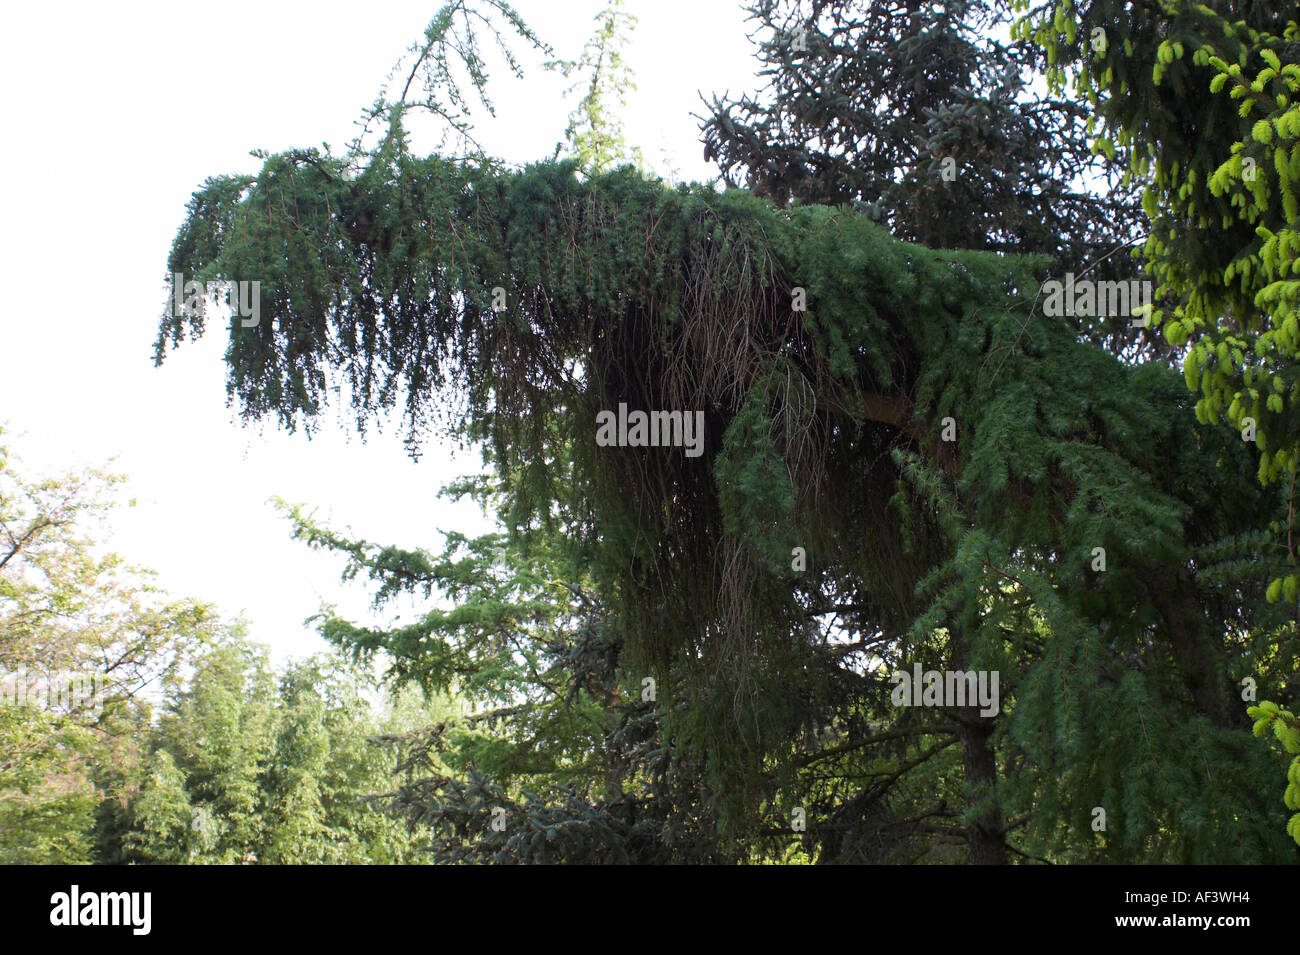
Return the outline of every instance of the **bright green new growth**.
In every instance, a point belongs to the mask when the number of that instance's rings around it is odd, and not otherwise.
[[[1293,544],[1295,475],[1300,456],[1300,195],[1300,32],[1294,2],[1201,3],[1178,0],[1136,6],[1117,0],[1060,0],[1026,14],[1016,30],[1046,48],[1054,86],[1064,86],[1067,67],[1075,67],[1075,88],[1091,100],[1106,125],[1096,147],[1112,151],[1116,142],[1130,148],[1133,175],[1149,181],[1143,202],[1154,224],[1143,250],[1148,270],[1158,281],[1157,297],[1170,305],[1152,312],[1171,344],[1187,347],[1184,370],[1187,387],[1200,395],[1195,408],[1199,422],[1225,422],[1259,449],[1257,480],[1287,485],[1287,513],[1269,528],[1284,542],[1286,561],[1271,561],[1267,598],[1294,613],[1300,581]]]
[[[1258,705],[1248,708],[1248,715],[1255,720],[1252,733],[1259,738],[1271,727],[1277,740],[1282,746],[1285,752],[1294,756],[1287,771],[1287,787],[1284,794],[1284,803],[1289,810],[1300,810],[1300,720],[1291,711],[1281,710],[1276,704],[1262,700]],[[1300,846],[1300,811],[1289,819],[1285,830]]]
[[[565,132],[571,155],[577,159],[582,169],[594,173],[606,172],[621,160],[630,159],[640,168],[645,164],[638,148],[629,151],[618,110],[626,105],[627,94],[636,88],[631,71],[623,56],[623,51],[638,20],[623,9],[623,0],[611,0],[596,16],[597,29],[585,46],[578,61],[551,61],[545,66],[558,70],[567,78],[576,73],[589,75],[585,95],[570,117]]]
[[[1254,4],[1245,20],[1184,0],[1162,0],[1158,8],[1116,17],[1118,0],[1092,3],[1080,10],[1071,0],[1057,5],[1054,20],[1025,18],[1019,30],[1047,47],[1055,84],[1064,85],[1066,64],[1083,63],[1074,81],[1097,107],[1115,140],[1132,149],[1133,175],[1150,181],[1143,202],[1154,224],[1144,248],[1147,266],[1159,283],[1157,298],[1168,298],[1173,307],[1152,312],[1174,346],[1189,345],[1184,369],[1189,387],[1199,392],[1198,420],[1225,421],[1241,433],[1253,422],[1260,451],[1258,478],[1267,484],[1293,472],[1300,459],[1300,426],[1292,405],[1300,398],[1296,367],[1300,354],[1300,280],[1297,269],[1300,162],[1300,63],[1295,53],[1300,34],[1292,5]],[[1089,38],[1097,28],[1106,31],[1106,50],[1089,54]],[[1294,602],[1295,575],[1285,588]],[[1105,135],[1098,137],[1099,149],[1111,146]]]

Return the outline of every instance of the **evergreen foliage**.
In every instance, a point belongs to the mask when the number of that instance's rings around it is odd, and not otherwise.
[[[1012,14],[1005,2],[838,2],[834,0],[760,0],[746,8],[754,25],[764,87],[757,96],[714,97],[703,119],[706,161],[713,158],[728,184],[742,184],[782,206],[791,201],[828,204],[852,203],[889,228],[895,237],[934,248],[979,249],[1046,256],[1057,278],[1069,271],[1103,281],[1141,278],[1130,249],[1148,229],[1135,186],[1121,182],[1122,169],[1111,157],[1089,150],[1086,102],[1062,96],[1044,97],[1031,90],[1045,67],[1043,52],[1031,42],[997,40]],[[1171,348],[1157,336],[1130,328],[1128,316],[1079,316],[1073,320],[1081,334],[1130,359],[1168,357]]]
[[[1288,785],[1283,798],[1286,806],[1289,810],[1300,810],[1300,720],[1292,713],[1268,701],[1262,701],[1259,705],[1248,709],[1248,714],[1256,720],[1253,730],[1256,736],[1261,736],[1271,726],[1285,752],[1296,757],[1291,761],[1287,774]],[[1287,832],[1300,845],[1300,812],[1296,812],[1287,822]]]
[[[583,99],[571,115],[565,134],[572,154],[582,169],[597,173],[607,171],[620,160],[630,157],[639,168],[645,164],[638,148],[629,149],[623,131],[619,110],[626,105],[627,94],[636,88],[631,71],[623,57],[623,51],[638,20],[624,9],[623,0],[610,0],[596,16],[597,29],[585,46],[578,61],[556,60],[546,64],[548,68],[557,69],[567,78],[576,73],[589,75]]]
[[[299,507],[286,506],[297,536],[311,546],[347,556],[344,577],[367,576],[374,584],[377,609],[403,594],[440,601],[413,621],[384,629],[360,628],[329,611],[320,632],[364,665],[384,659],[394,688],[414,684],[432,699],[450,693],[469,710],[449,709],[434,724],[382,737],[398,756],[399,779],[386,804],[424,835],[433,860],[441,862],[698,862],[734,860],[739,849],[719,839],[715,806],[699,760],[675,745],[666,732],[657,694],[670,692],[670,682],[649,693],[622,665],[621,644],[581,557],[553,535],[531,539],[499,532],[472,539],[450,532],[441,553],[383,548],[328,529]],[[445,493],[500,508],[502,495],[495,481],[476,479],[451,486]]]
[[[1143,250],[1149,271],[1161,284],[1159,296],[1173,299],[1173,308],[1152,313],[1172,345],[1189,345],[1183,369],[1188,388],[1200,395],[1195,410],[1199,421],[1225,423],[1258,446],[1258,480],[1288,483],[1285,516],[1270,523],[1271,535],[1286,559],[1266,553],[1255,572],[1272,572],[1267,601],[1283,601],[1293,621],[1300,582],[1293,545],[1294,481],[1300,438],[1294,423],[1298,351],[1296,258],[1297,242],[1297,180],[1300,176],[1300,109],[1293,100],[1300,87],[1300,31],[1294,3],[1164,0],[1150,5],[1101,0],[1080,4],[1066,0],[1032,8],[1022,1],[1018,34],[1035,39],[1047,51],[1053,88],[1063,88],[1072,70],[1076,90],[1092,103],[1103,125],[1096,147],[1113,154],[1117,144],[1129,153],[1133,175],[1145,185],[1143,203],[1154,224]]]
[[[1037,726],[1052,725],[1066,685],[1060,667],[1085,667],[1084,691],[1105,693],[1095,625],[1109,621],[1106,642],[1167,657],[1203,718],[1225,727],[1228,698],[1223,670],[1189,573],[1177,570],[1211,525],[1228,534],[1253,528],[1273,501],[1245,488],[1214,502],[1179,472],[1204,469],[1210,447],[1218,482],[1230,487],[1250,464],[1242,449],[1195,428],[1170,376],[1153,367],[1131,370],[1029,309],[1027,267],[986,253],[932,251],[896,242],[859,213],[809,205],[780,210],[747,194],[664,188],[623,171],[578,182],[571,163],[544,164],[516,174],[406,154],[397,128],[375,161],[393,167],[392,181],[372,186],[403,248],[342,242],[323,251],[338,283],[307,287],[314,266],[292,257],[310,234],[344,233],[328,214],[334,184],[314,166],[275,156],[237,204],[222,181],[198,195],[171,262],[177,271],[236,276],[269,233],[294,235],[282,264],[263,273],[269,321],[255,329],[232,328],[231,386],[246,412],[311,424],[331,369],[348,379],[359,419],[403,396],[414,436],[443,388],[454,389],[510,480],[515,530],[551,526],[553,501],[565,500],[568,533],[593,555],[593,574],[642,673],[691,656],[708,752],[737,759],[741,781],[727,791],[752,801],[768,744],[790,737],[799,715],[762,706],[764,684],[797,686],[806,660],[810,610],[843,588],[872,607],[855,622],[865,632],[882,629],[910,651],[928,645],[949,665],[1004,658],[1005,622],[1021,623],[1031,600],[1054,640],[1042,660],[1006,681],[1038,690],[1016,708]],[[595,411],[618,404],[706,410],[706,443],[721,453],[695,462],[677,454],[612,454],[593,443]],[[803,582],[773,571],[772,556],[790,540],[807,541],[822,572]],[[1069,724],[1019,741],[1049,766]],[[1127,572],[1090,581],[1087,555],[1097,545]],[[956,413],[966,433],[956,446],[938,441],[939,420]],[[497,314],[488,308],[494,284],[510,288],[513,307]],[[205,214],[218,194],[232,197],[217,229]],[[785,477],[789,506],[773,509],[772,476]],[[808,312],[792,312],[789,295],[796,283],[808,290]],[[873,548],[834,529],[872,526]],[[178,340],[192,324],[168,315],[163,333]],[[1130,764],[1111,763],[1117,774],[1140,786]],[[1094,737],[1083,744],[1098,753],[1115,741]],[[200,233],[221,237],[209,247],[194,243]],[[1034,658],[1018,645],[1011,658]]]
[[[1295,616],[1267,603],[1253,552],[1271,561],[1287,504],[1257,483],[1258,451],[1196,417],[1177,374],[1156,364],[1130,365],[1034,307],[1046,257],[1004,257],[986,249],[945,249],[899,241],[866,210],[649,181],[630,168],[580,178],[574,159],[509,170],[489,159],[412,155],[398,108],[377,147],[342,160],[310,149],[267,156],[257,176],[213,178],[193,197],[168,269],[204,279],[260,279],[263,322],[229,327],[229,393],[245,415],[311,429],[337,386],[362,426],[401,401],[413,450],[430,433],[485,441],[506,526],[503,538],[451,539],[446,554],[406,553],[346,539],[295,517],[308,541],[345,552],[389,594],[411,586],[455,602],[408,627],[376,632],[329,618],[324,632],[365,660],[381,649],[394,655],[394,675],[436,690],[473,684],[485,695],[538,692],[503,739],[445,730],[413,746],[398,806],[438,828],[437,859],[657,859],[649,833],[706,831],[715,812],[721,837],[674,844],[726,858],[791,841],[788,812],[812,809],[802,847],[823,861],[947,859],[958,842],[970,861],[1293,861],[1280,808],[1262,796],[1274,768],[1247,736],[1235,695],[1242,678],[1295,673]],[[1001,673],[1000,712],[892,706],[886,674],[910,666]],[[705,455],[692,459],[677,449],[598,446],[595,414],[620,405],[703,413]],[[651,757],[604,764],[602,786],[575,787],[564,775],[667,738],[708,804],[640,776]],[[156,355],[203,331],[201,316],[166,314]],[[651,722],[620,699],[649,677],[662,688]],[[540,794],[513,786],[518,760],[539,752]],[[627,807],[659,804],[667,814],[640,828]],[[584,682],[591,653],[605,660],[603,683]],[[493,804],[516,821],[499,832],[486,824]],[[1092,832],[1090,814],[1105,807],[1111,827]],[[591,730],[557,729],[582,714]]]
[[[389,783],[393,762],[370,740],[384,729],[361,694],[367,681],[336,661],[313,659],[292,664],[276,679],[268,668],[264,651],[237,638],[223,640],[202,655],[191,678],[176,687],[157,726],[145,731],[145,770],[121,813],[102,820],[98,837],[102,861],[153,864],[307,864],[392,863],[412,861],[413,844],[401,823],[384,815],[375,802]]]

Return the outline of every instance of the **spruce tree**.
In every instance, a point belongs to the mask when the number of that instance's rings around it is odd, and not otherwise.
[[[939,3],[903,0],[762,0],[747,7],[755,28],[763,88],[757,95],[712,98],[702,122],[706,159],[714,159],[724,180],[778,202],[853,203],[887,226],[895,237],[934,248],[977,249],[1050,256],[1044,278],[1072,273],[1102,281],[1141,279],[1132,248],[1148,230],[1135,185],[1123,181],[1122,158],[1090,150],[1089,109],[1083,99],[1033,92],[1047,65],[1041,49],[1029,41],[999,41],[1011,18],[1010,5],[1000,0],[961,0]],[[1131,359],[1166,358],[1172,350],[1164,340],[1132,325],[1130,315],[1081,315],[1074,319],[1082,334]]]

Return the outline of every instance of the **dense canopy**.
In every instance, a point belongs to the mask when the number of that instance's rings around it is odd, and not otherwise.
[[[432,426],[487,437],[510,490],[511,530],[559,529],[586,558],[639,673],[677,673],[701,723],[705,747],[731,774],[754,779],[838,682],[853,681],[858,719],[892,718],[920,733],[951,727],[969,759],[992,759],[995,748],[1043,785],[1121,793],[1121,806],[1143,800],[1143,781],[1121,771],[1074,780],[1056,764],[1079,753],[1142,745],[1132,732],[1146,694],[1162,695],[1201,749],[1230,744],[1216,733],[1237,722],[1230,655],[1215,630],[1241,621],[1237,583],[1197,578],[1196,549],[1259,528],[1274,502],[1253,480],[1254,463],[1239,439],[1197,425],[1179,375],[1156,366],[1128,367],[1037,307],[1042,263],[975,252],[936,251],[894,240],[863,212],[802,203],[782,208],[745,193],[663,185],[627,169],[583,179],[570,161],[519,170],[408,153],[399,120],[361,171],[311,151],[268,156],[258,177],[213,179],[194,198],[168,267],[189,276],[262,280],[262,322],[230,326],[230,390],[247,414],[310,426],[335,386],[349,396],[360,421],[401,401],[414,442]],[[1001,670],[1008,715],[984,724],[956,713],[934,721],[888,711],[886,669],[910,662]],[[696,460],[675,449],[599,447],[596,413],[619,406],[704,412],[706,454]],[[194,316],[164,317],[158,352],[202,327]],[[1229,798],[1198,825],[1213,840],[1233,812]],[[757,799],[757,783],[731,790]]]

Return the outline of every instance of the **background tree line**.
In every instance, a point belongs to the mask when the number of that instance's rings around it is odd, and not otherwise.
[[[265,649],[247,642],[241,625],[221,622],[211,605],[166,599],[142,572],[98,546],[96,529],[112,504],[118,477],[95,472],[39,481],[21,473],[18,459],[0,450],[0,533],[5,541],[0,582],[0,673],[37,684],[46,676],[91,672],[103,676],[102,699],[7,698],[0,714],[0,863],[397,863],[419,858],[407,828],[373,801],[392,787],[393,758],[371,739],[436,713],[409,699],[380,709],[371,702],[373,679],[331,657],[317,657],[272,672]]]

